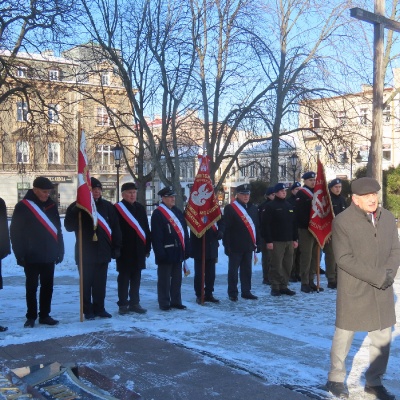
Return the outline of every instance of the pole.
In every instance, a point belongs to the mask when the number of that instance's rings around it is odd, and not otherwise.
[[[317,293],[319,293],[320,285],[320,251],[321,249],[319,245],[317,247],[317,257],[316,268],[317,282],[316,287],[317,285]]]
[[[117,171],[117,183],[116,187],[117,186],[116,190],[117,190],[116,198],[117,200],[117,204],[119,201],[119,170],[120,166],[118,165],[116,165]]]
[[[80,285],[80,321],[83,322],[83,261],[82,252],[83,248],[82,245],[82,224],[81,211],[79,211],[79,215],[78,220],[79,218],[78,238],[79,260],[79,269],[80,281],[79,279]]]
[[[205,232],[202,237],[202,256],[201,275],[201,303],[203,306],[204,302],[204,297],[205,273],[205,246],[206,248],[205,240],[206,232]]]

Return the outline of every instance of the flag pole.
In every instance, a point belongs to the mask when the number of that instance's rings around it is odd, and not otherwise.
[[[78,244],[79,254],[79,261],[80,291],[80,321],[83,322],[83,267],[82,246],[82,211],[79,211],[79,223],[78,234],[78,238],[79,246]]]
[[[317,280],[317,285],[316,283],[317,289],[317,293],[319,293],[320,285],[320,254],[321,248],[319,243],[317,240],[318,245],[317,250],[316,270]],[[319,150],[317,153],[317,166],[319,162]]]
[[[204,302],[204,297],[205,273],[205,250],[206,244],[205,246],[205,241],[206,231],[202,237],[202,256],[201,275],[201,303],[203,306]]]

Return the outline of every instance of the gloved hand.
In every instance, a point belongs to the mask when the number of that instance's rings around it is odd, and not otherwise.
[[[229,256],[230,254],[230,248],[226,247],[225,247],[224,251],[225,255]]]
[[[219,230],[217,234],[217,240],[221,240],[223,237],[223,232],[222,232]]]
[[[55,262],[55,264],[59,264],[63,261],[64,257],[64,254],[60,254],[57,258]]]
[[[380,288],[384,290],[391,286],[394,282],[394,280],[391,275],[391,274],[393,271],[389,269],[390,270],[386,270],[386,276],[385,280]]]
[[[110,256],[114,259],[116,259],[120,257],[121,255],[121,250],[118,248],[116,248],[112,250],[112,255]]]

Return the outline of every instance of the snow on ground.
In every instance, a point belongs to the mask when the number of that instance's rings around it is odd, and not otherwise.
[[[142,273],[141,304],[149,311],[144,315],[119,316],[117,310],[117,288],[115,262],[110,263],[107,287],[106,309],[113,314],[113,318],[100,320],[79,322],[79,287],[77,270],[74,259],[75,236],[64,231],[66,254],[63,263],[56,266],[55,283],[51,315],[60,321],[60,325],[51,328],[36,325],[34,329],[24,329],[26,308],[23,269],[17,266],[13,254],[3,260],[4,289],[0,293],[1,308],[0,324],[8,326],[9,330],[0,334],[0,345],[28,343],[65,336],[70,336],[104,330],[125,331],[137,329],[150,335],[183,345],[204,355],[205,362],[210,356],[264,378],[271,384],[318,386],[326,382],[331,341],[334,329],[336,291],[327,289],[325,277],[321,276],[321,286],[325,288],[325,292],[310,294],[300,293],[300,283],[291,284],[291,288],[297,291],[297,296],[271,297],[269,286],[262,284],[261,262],[253,268],[253,293],[260,297],[257,301],[239,299],[237,303],[229,302],[227,295],[227,258],[220,247],[214,295],[222,301],[219,305],[209,304],[202,306],[196,305],[193,285],[193,260],[188,260],[192,273],[189,277],[183,278],[182,299],[188,310],[159,311],[156,292],[157,273],[153,253],[147,261],[147,269]],[[368,339],[365,333],[357,333],[348,360],[349,377],[348,382],[351,391],[362,395],[364,382],[363,373],[368,363]],[[400,367],[400,322],[394,328],[391,356],[384,384],[400,398],[400,383],[397,378]],[[396,314],[400,320],[400,279],[398,275],[394,285],[396,296]]]

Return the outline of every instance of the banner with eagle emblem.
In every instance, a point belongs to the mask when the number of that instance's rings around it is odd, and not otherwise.
[[[187,224],[191,230],[197,237],[201,238],[207,230],[215,224],[221,217],[221,213],[210,177],[209,166],[210,160],[208,156],[203,156],[199,155],[200,166],[191,191],[188,203],[185,210],[185,217]]]

